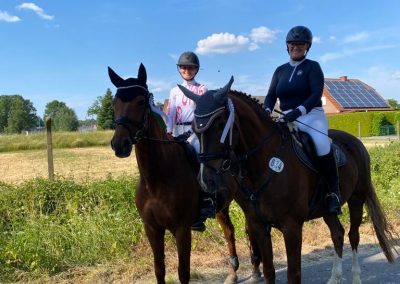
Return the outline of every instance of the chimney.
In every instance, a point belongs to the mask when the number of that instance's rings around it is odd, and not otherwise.
[[[340,76],[339,79],[341,81],[348,81],[348,80],[347,76]]]

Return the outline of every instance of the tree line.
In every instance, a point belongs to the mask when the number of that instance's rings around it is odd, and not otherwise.
[[[113,95],[109,87],[103,96],[99,96],[87,110],[87,115],[94,118],[79,121],[74,110],[69,107],[63,101],[54,100],[46,104],[43,117],[38,116],[35,108],[31,102],[20,95],[0,95],[0,133],[5,133],[9,134],[42,129],[47,118],[52,118],[52,126],[54,131],[77,131],[80,126],[86,126],[92,124],[96,124],[98,129],[114,129]],[[400,104],[394,99],[387,99],[388,104],[395,109],[400,109]]]
[[[20,95],[0,95],[0,133],[12,134],[27,131],[38,131],[44,128],[44,125],[47,118],[51,118],[52,122],[52,129],[55,131],[77,131],[79,127],[91,124],[96,124],[99,129],[114,129],[114,113],[112,101],[113,97],[111,90],[107,89],[106,93],[102,96],[99,96],[89,108],[87,112],[88,116],[96,118],[79,121],[77,116],[74,110],[67,106],[65,102],[54,100],[46,104],[43,117],[37,116],[37,111],[32,102]]]

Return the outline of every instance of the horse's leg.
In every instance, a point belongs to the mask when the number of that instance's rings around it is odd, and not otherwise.
[[[282,231],[284,238],[285,243],[288,266],[287,274],[288,283],[301,283],[301,257],[302,235],[302,229],[303,223],[295,222],[288,222],[282,227]]]
[[[189,283],[190,277],[190,263],[191,241],[191,231],[189,227],[186,226],[178,228],[175,234],[176,241],[177,245],[178,257],[179,261],[178,272],[180,282],[184,284]]]
[[[349,211],[350,215],[350,229],[348,235],[352,250],[352,283],[355,284],[361,283],[361,277],[360,279],[361,272],[358,260],[358,248],[360,237],[359,232],[359,228],[361,224],[362,220],[363,210],[363,198],[359,198],[352,196],[348,202]]]
[[[250,241],[254,249],[259,249],[258,252],[260,253],[263,266],[263,272],[266,283],[275,283],[275,270],[273,260],[273,250],[272,245],[271,236],[270,232],[267,232],[265,226],[262,224],[257,225],[253,225],[254,220],[247,220],[248,229],[248,233]],[[260,275],[257,275],[258,266],[260,262],[257,260],[253,265],[253,269],[252,282],[254,283],[260,279]],[[253,253],[253,257],[255,256]]]
[[[164,245],[165,229],[163,228],[156,228],[148,224],[144,223],[144,228],[151,247],[153,252],[154,267],[156,279],[158,284],[165,284],[165,249]]]
[[[328,226],[330,231],[332,241],[334,245],[334,249],[335,251],[334,256],[334,260],[330,280],[329,278],[328,284],[336,284],[341,283],[342,279],[342,262],[343,250],[344,234],[344,230],[339,220],[337,215],[332,214],[328,214],[323,217],[325,222]]]
[[[236,251],[235,236],[234,227],[231,221],[229,214],[229,205],[223,209],[216,214],[216,218],[220,225],[222,229],[228,246],[229,254],[229,262],[230,266],[229,273],[224,283],[228,284],[229,283],[237,283],[237,276],[236,272],[239,266],[238,256]]]
[[[250,244],[251,259],[252,267],[253,265],[252,274],[250,280],[251,283],[258,283],[262,280],[261,273],[260,269],[261,257],[260,251],[257,244],[257,240],[253,237],[253,235],[249,233],[249,230],[246,223],[246,232],[248,236]],[[272,274],[270,273],[268,274],[270,279],[275,279],[275,271],[273,265],[272,259],[271,258],[272,267],[272,272],[273,276],[269,274]],[[271,252],[272,250],[272,243],[271,245]]]

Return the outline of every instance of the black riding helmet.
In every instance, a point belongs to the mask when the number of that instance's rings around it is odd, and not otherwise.
[[[187,52],[182,53],[178,61],[177,66],[185,65],[189,66],[193,66],[200,67],[199,59],[195,53],[189,51],[185,51]]]
[[[312,37],[313,39],[312,32],[307,27],[303,26],[296,26],[292,28],[291,28],[288,33],[286,37],[286,42],[287,44],[291,42],[304,42],[309,44],[309,48],[311,47],[312,43]]]

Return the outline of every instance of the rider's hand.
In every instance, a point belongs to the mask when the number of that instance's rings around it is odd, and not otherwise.
[[[186,131],[188,132],[183,132],[185,133],[178,135],[176,138],[175,136],[175,140],[183,142],[185,142],[191,135],[192,134],[191,131]]]
[[[301,111],[297,108],[293,110],[284,115],[282,119],[286,122],[292,122],[296,120],[296,119],[302,115]]]

